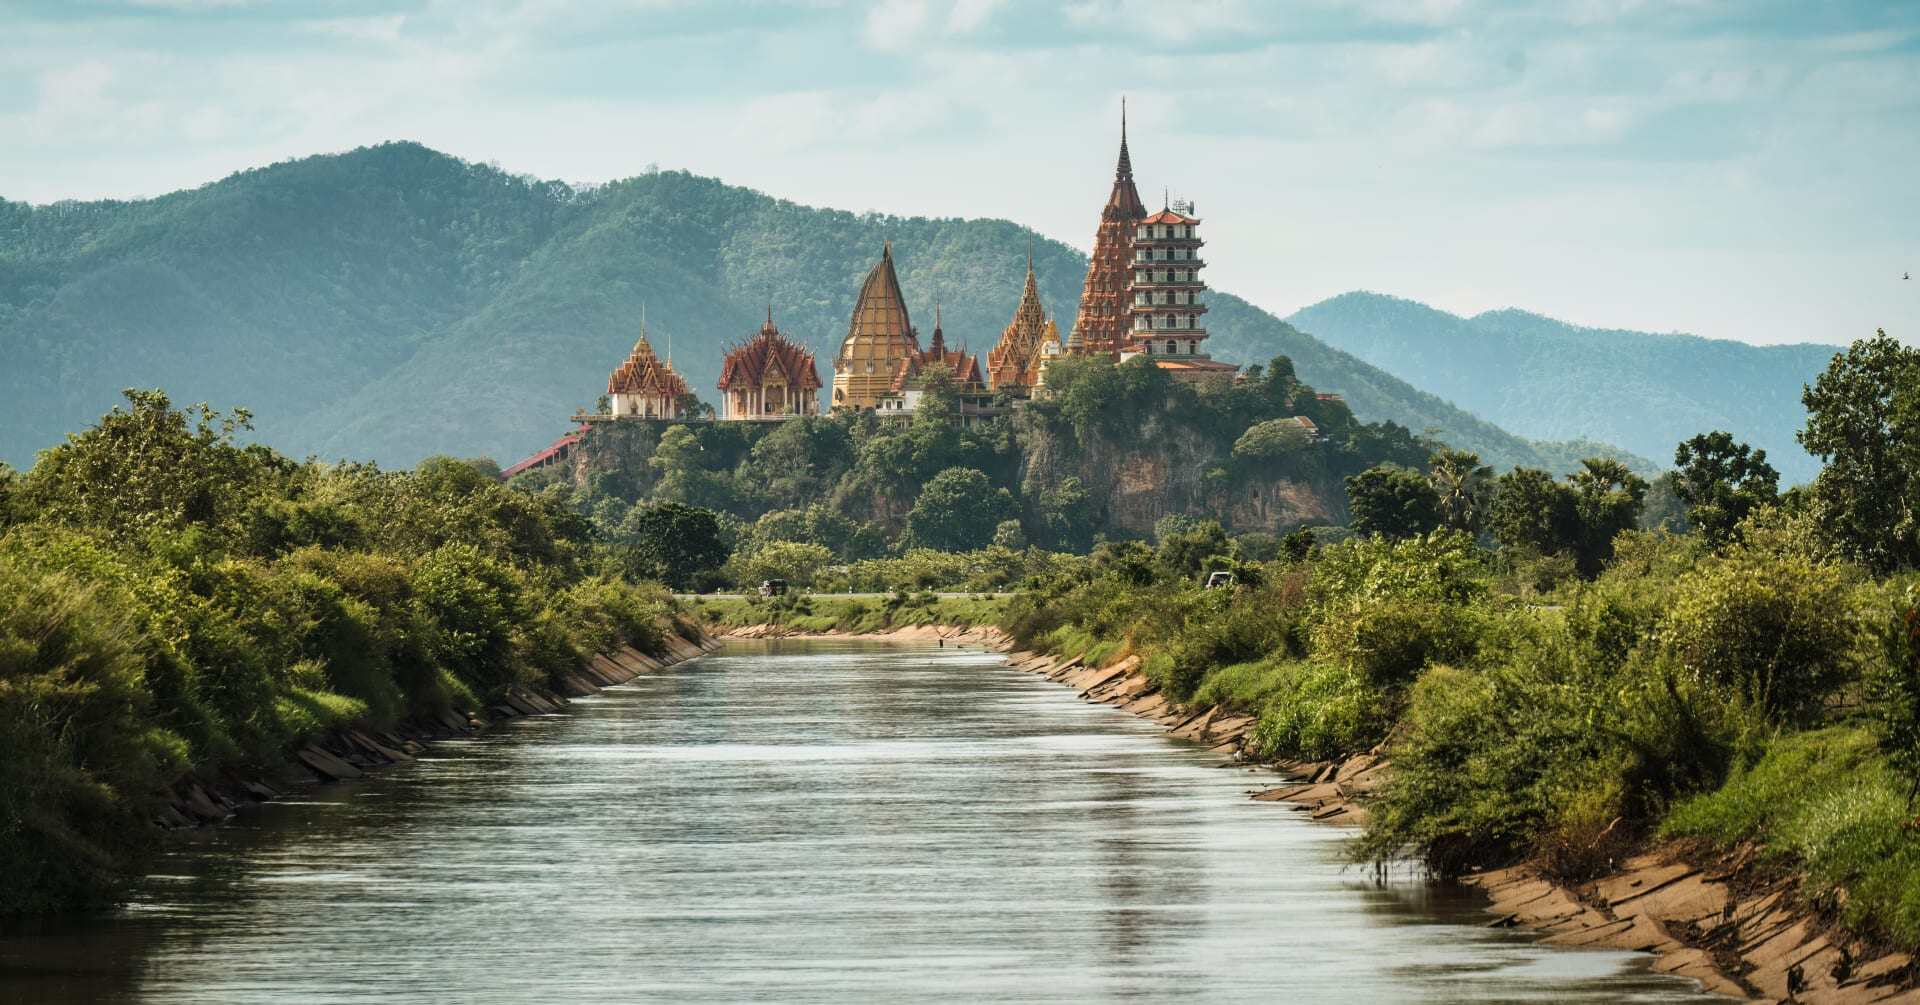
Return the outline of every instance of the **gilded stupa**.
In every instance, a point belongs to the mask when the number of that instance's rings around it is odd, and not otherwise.
[[[919,355],[919,347],[894,267],[890,242],[884,246],[882,257],[865,278],[851,316],[848,333],[835,357],[832,404],[833,409],[872,409],[888,392],[903,361]]]

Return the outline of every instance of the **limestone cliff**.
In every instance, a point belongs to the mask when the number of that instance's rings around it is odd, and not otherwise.
[[[1253,466],[1235,458],[1190,424],[1170,422],[1162,415],[1148,415],[1126,432],[1077,430],[1070,425],[1036,416],[1022,423],[1022,494],[1032,499],[1074,477],[1091,497],[1093,525],[1125,534],[1149,535],[1161,517],[1181,515],[1216,518],[1231,532],[1264,531],[1278,534],[1303,525],[1345,524],[1348,516],[1344,488],[1311,453],[1289,463]]]

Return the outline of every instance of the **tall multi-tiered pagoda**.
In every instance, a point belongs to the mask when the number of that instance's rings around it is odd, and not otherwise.
[[[777,420],[797,416],[819,414],[819,391],[822,385],[812,353],[786,337],[774,324],[770,305],[765,322],[757,333],[725,354],[719,384],[723,420]]]
[[[1120,148],[1113,187],[1102,212],[1076,318],[1069,341],[1069,351],[1091,354],[1117,354],[1124,348],[1131,325],[1127,293],[1131,277],[1131,240],[1138,222],[1148,215],[1136,189],[1127,142],[1125,108],[1123,99]]]
[[[850,320],[848,332],[834,360],[833,409],[872,409],[889,390],[900,363],[920,350],[895,270],[889,242],[885,243],[881,260],[872,268],[864,280]]]
[[[673,369],[670,362],[658,357],[649,342],[643,317],[639,336],[628,358],[611,372],[608,383],[609,413],[618,418],[680,419],[682,397],[689,393],[688,385]]]
[[[1019,396],[1029,396],[1039,379],[1039,365],[1043,351],[1042,340],[1057,341],[1057,331],[1047,317],[1039,298],[1032,254],[1030,250],[1023,292],[1010,323],[1004,330],[998,343],[987,355],[987,377],[993,390],[1010,392]]]
[[[1144,355],[1179,377],[1231,376],[1239,368],[1212,360],[1203,347],[1207,334],[1202,317],[1208,309],[1201,298],[1206,286],[1200,278],[1202,241],[1196,231],[1201,220],[1192,215],[1192,205],[1180,202],[1143,219],[1136,226],[1132,240],[1133,256],[1130,296],[1131,326],[1121,359]]]

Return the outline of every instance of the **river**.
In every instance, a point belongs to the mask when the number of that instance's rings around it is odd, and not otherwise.
[[[0,1002],[483,1002],[1228,999],[1241,996],[1309,1002],[1716,1002],[1628,954],[1546,948],[1524,933],[1489,928],[1472,895],[1343,865],[1341,832],[1281,805],[1245,799],[1266,778],[1161,735],[1157,727],[973,651],[856,641],[740,643],[575,703],[565,714],[519,720],[475,738],[440,743],[417,763],[273,804],[201,833],[167,856],[147,891],[108,921],[0,937]]]

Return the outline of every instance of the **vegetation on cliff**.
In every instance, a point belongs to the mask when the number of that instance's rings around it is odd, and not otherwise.
[[[248,416],[174,407],[159,392],[128,392],[126,405],[41,456],[22,476],[0,468],[0,891],[0,914],[78,910],[113,902],[146,862],[167,788],[184,780],[270,776],[287,766],[294,748],[347,723],[383,729],[411,717],[478,709],[513,689],[541,688],[622,641],[656,650],[677,609],[663,589],[620,577],[621,558],[593,540],[590,523],[549,500],[506,489],[485,468],[442,457],[408,472],[294,462],[263,447],[237,444]]]
[[[1048,373],[1052,394],[1014,413],[971,427],[958,422],[951,384],[937,373],[910,421],[886,424],[871,414],[800,418],[782,423],[597,423],[586,431],[580,471],[557,467],[517,475],[514,486],[584,516],[609,538],[643,554],[710,534],[662,535],[647,526],[664,505],[692,506],[719,513],[719,537],[734,553],[727,569],[717,560],[682,570],[681,586],[780,578],[814,586],[820,571],[919,550],[972,553],[995,547],[1012,551],[1086,552],[1097,537],[1149,537],[1163,518],[1214,515],[1232,532],[1270,536],[1306,525],[1334,526],[1346,522],[1341,478],[1382,462],[1421,466],[1434,446],[1393,423],[1361,423],[1342,402],[1317,395],[1281,356],[1240,383],[1198,386],[1182,383],[1143,361],[1063,360]],[[834,584],[869,581],[857,568]],[[920,577],[881,585],[913,588]]]
[[[1290,541],[1273,560],[1251,561],[1219,536],[1105,545],[1014,598],[1005,624],[1023,643],[1102,659],[1131,652],[1172,699],[1226,705],[1258,715],[1252,746],[1259,755],[1313,760],[1384,747],[1394,773],[1372,804],[1361,850],[1369,856],[1415,855],[1443,874],[1530,857],[1569,880],[1596,875],[1641,842],[1663,835],[1756,846],[1762,855],[1802,874],[1805,897],[1866,934],[1920,947],[1920,753],[1920,604],[1912,546],[1911,416],[1920,414],[1920,355],[1881,335],[1837,356],[1804,397],[1809,416],[1803,442],[1829,462],[1810,487],[1777,498],[1766,457],[1719,433],[1679,444],[1674,479],[1699,512],[1691,533],[1636,529],[1648,486],[1619,465],[1595,459],[1566,481],[1524,469],[1482,486],[1484,526],[1444,518],[1438,502],[1474,464],[1436,459],[1426,476],[1394,468],[1356,480],[1355,515],[1367,514],[1373,533],[1336,541]],[[1199,570],[1234,570],[1234,589],[1202,589]]]

